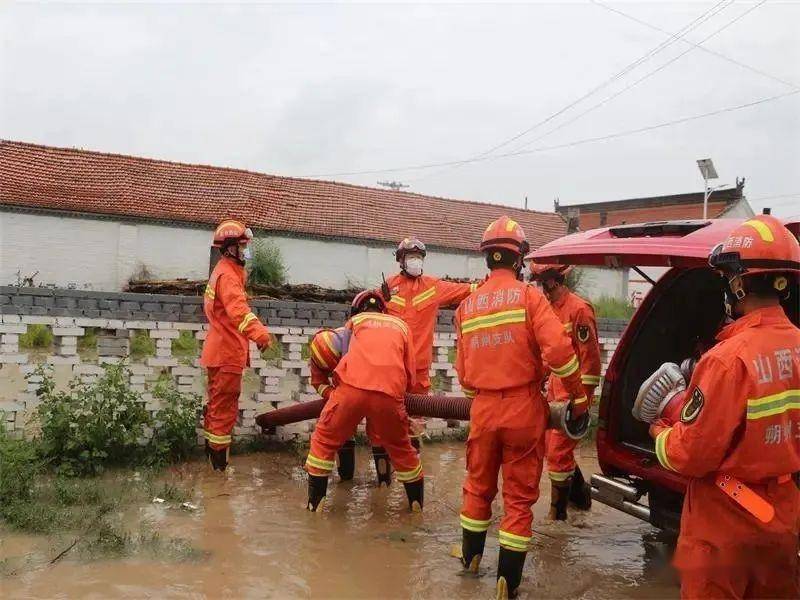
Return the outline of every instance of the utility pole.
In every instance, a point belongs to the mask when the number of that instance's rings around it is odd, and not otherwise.
[[[377,185],[391,189],[394,191],[399,191],[404,188],[408,188],[410,186],[398,181],[377,181]]]

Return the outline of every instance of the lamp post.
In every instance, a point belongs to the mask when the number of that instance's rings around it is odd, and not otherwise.
[[[718,175],[711,159],[709,158],[697,160],[697,164],[703,176],[704,182],[704,192],[703,215],[703,219],[707,219],[707,211],[708,199],[711,194],[716,188],[712,189],[708,187],[708,179],[718,179]]]

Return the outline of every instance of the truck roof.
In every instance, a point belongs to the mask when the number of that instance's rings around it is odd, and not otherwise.
[[[664,221],[606,227],[573,234],[554,240],[528,255],[534,262],[613,267],[650,266],[683,267],[696,267],[706,265],[708,256],[713,247],[724,240],[733,229],[747,219],[714,219],[705,220]],[[795,220],[784,223],[796,236],[800,231],[800,221]]]

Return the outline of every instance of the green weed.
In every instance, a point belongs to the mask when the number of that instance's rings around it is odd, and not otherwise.
[[[194,337],[194,332],[187,330],[183,330],[178,338],[175,338],[172,342],[172,355],[178,358],[185,357],[193,357],[197,356],[199,347],[199,341]]]
[[[53,335],[50,327],[42,324],[29,324],[25,334],[20,335],[19,342],[20,347],[24,349],[43,349],[50,348],[53,343]]]
[[[146,357],[154,356],[156,352],[156,343],[154,339],[150,338],[148,332],[145,330],[136,330],[130,340],[130,357],[135,360],[140,360]]]
[[[608,318],[629,320],[632,316],[635,310],[633,306],[626,300],[607,296],[602,296],[597,299],[592,301],[597,318]]]
[[[82,353],[95,351],[97,347],[97,339],[98,327],[89,327],[84,329],[84,335],[78,338],[78,351]]]

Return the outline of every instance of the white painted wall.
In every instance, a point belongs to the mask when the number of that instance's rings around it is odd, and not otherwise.
[[[579,267],[583,273],[583,277],[578,293],[590,300],[595,300],[602,296],[618,298],[622,299],[627,297],[628,287],[628,273],[627,269],[615,269],[596,267]]]
[[[132,275],[143,266],[156,278],[167,279],[176,278],[203,279],[207,277],[212,230],[79,218],[72,218],[0,211],[0,285],[16,283],[16,273],[19,269],[24,277],[38,271],[35,283],[110,291],[122,289]],[[375,246],[283,236],[268,236],[281,250],[291,283],[311,283],[340,289],[350,284],[359,286],[378,285],[382,272],[388,276],[399,269],[393,255],[395,245]],[[435,275],[459,277],[482,278],[486,272],[482,256],[434,251],[429,252],[425,272]]]

